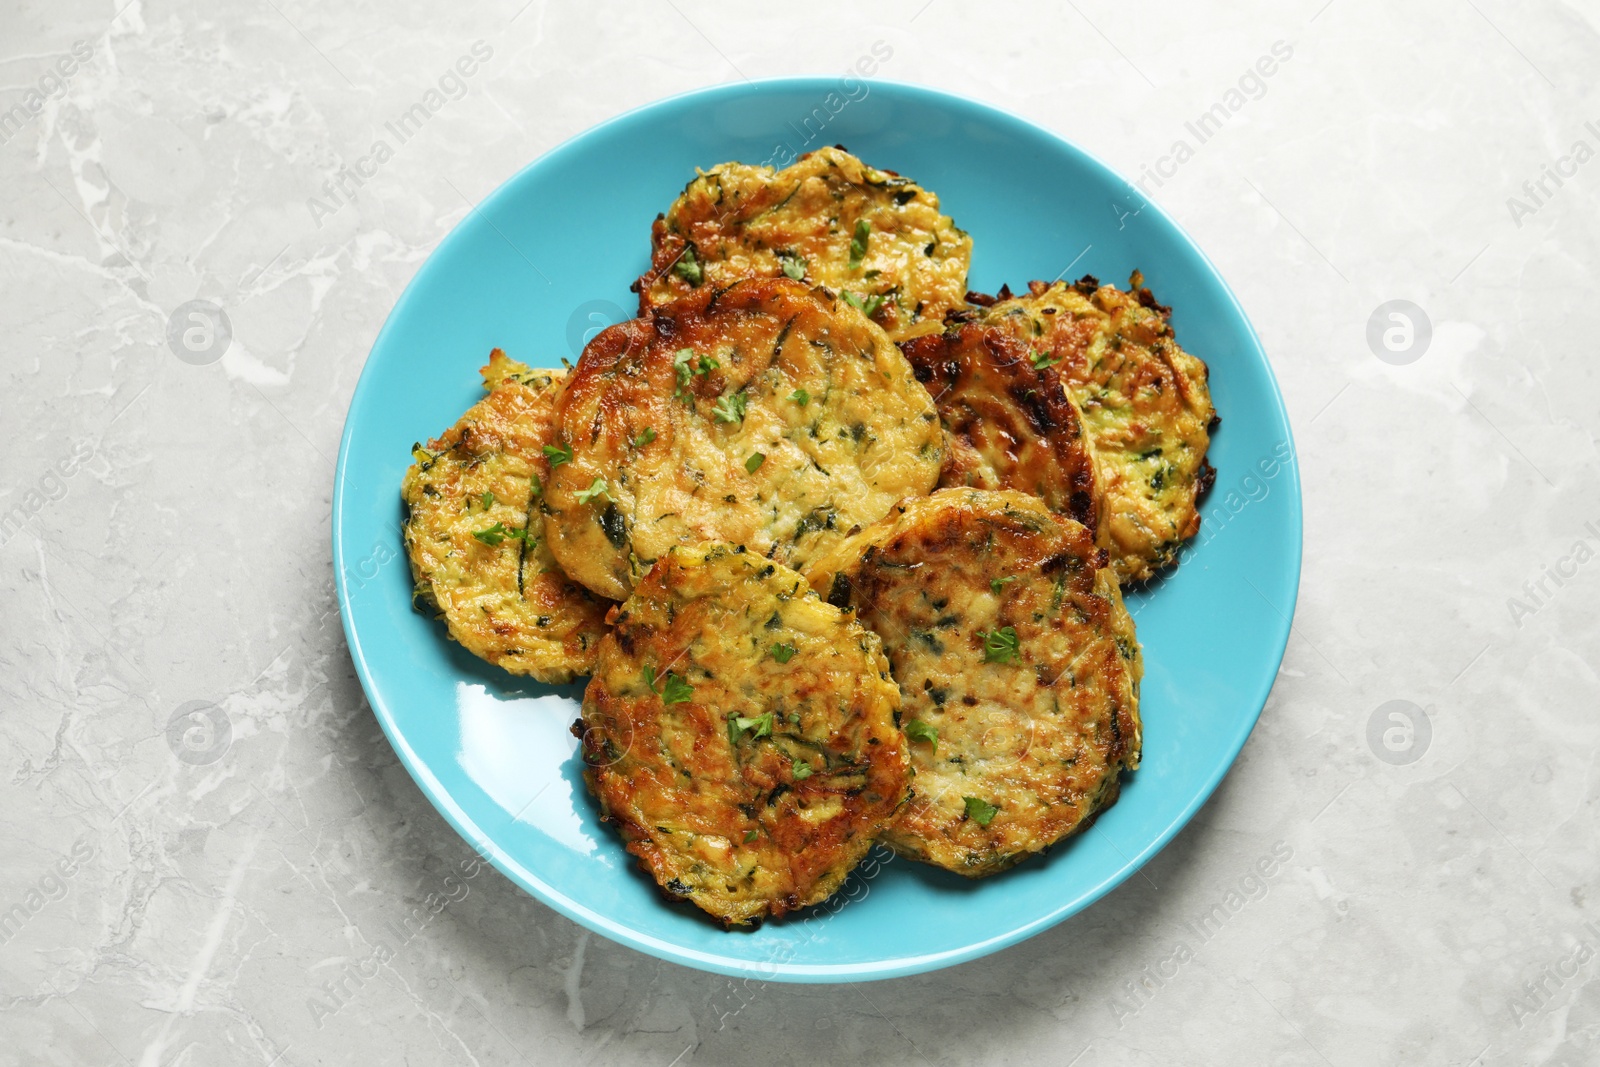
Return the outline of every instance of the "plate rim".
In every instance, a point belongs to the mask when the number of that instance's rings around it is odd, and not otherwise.
[[[982,957],[1037,935],[1097,903],[1163,850],[1206,804],[1232,768],[1264,710],[1284,658],[1297,604],[1303,566],[1303,493],[1293,428],[1277,377],[1255,327],[1229,283],[1197,241],[1151,196],[1143,195],[1147,207],[1187,245],[1219,285],[1266,373],[1271,409],[1282,424],[1289,449],[1287,486],[1292,505],[1288,518],[1292,537],[1291,602],[1274,635],[1274,667],[1247,702],[1254,709],[1226,741],[1228,755],[1193,798],[1138,852],[1081,897],[995,937],[942,952],[844,964],[800,964],[742,960],[693,949],[620,924],[549,885],[485,835],[412,748],[378,689],[352,614],[342,534],[349,451],[356,432],[354,415],[373,382],[373,357],[396,327],[402,308],[436,268],[439,254],[474,213],[489,213],[528,172],[568,152],[594,134],[658,108],[700,99],[708,103],[753,92],[833,90],[838,77],[806,74],[705,86],[647,101],[583,129],[527,162],[501,182],[439,239],[392,305],[366,356],[348,404],[335,468],[331,510],[332,567],[343,632],[363,693],[388,742],[426,799],[463,839],[521,889],[565,917],[620,944],[670,962],[728,976],[807,984],[881,980],[924,973]],[[865,84],[930,98],[940,107],[973,110],[1055,142],[1116,181],[1132,186],[1116,168],[1065,136],[996,104],[909,81],[869,78]]]

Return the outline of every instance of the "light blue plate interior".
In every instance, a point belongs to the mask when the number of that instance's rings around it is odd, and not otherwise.
[[[1171,219],[1143,201],[1104,165],[1049,132],[992,108],[914,86],[877,83],[855,101],[832,79],[796,79],[720,87],[662,101],[607,122],[543,156],[496,191],[443,241],[404,293],[377,340],[351,402],[337,468],[332,523],[338,591],[349,648],[371,704],[404,764],[444,816],[515,882],[563,914],[613,939],[662,958],[713,971],[800,982],[877,979],[945,967],[1008,946],[1067,918],[1124,880],[1166,843],[1210,795],[1243,745],[1268,695],[1287,640],[1302,556],[1300,489],[1286,414],[1265,355],[1236,300],[1210,263]],[[975,242],[970,285],[982,290],[1088,272],[1123,285],[1136,266],[1173,316],[1179,342],[1209,363],[1215,404],[1224,419],[1211,448],[1219,480],[1204,506],[1204,527],[1173,577],[1129,597],[1145,652],[1143,766],[1127,780],[1118,803],[1087,833],[1004,875],[976,883],[898,859],[859,872],[832,906],[748,933],[725,933],[690,908],[663,904],[586,797],[569,732],[581,690],[532,685],[475,660],[447,639],[442,625],[411,609],[411,580],[400,543],[398,488],[414,442],[439,434],[481,395],[477,370],[495,345],[529,364],[552,367],[636,303],[628,284],[647,267],[650,223],[700,167],[726,160],[757,162],[834,143],[928,185]]]

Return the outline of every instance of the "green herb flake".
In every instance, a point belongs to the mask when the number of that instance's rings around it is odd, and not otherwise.
[[[663,702],[667,705],[688,702],[693,698],[693,687],[682,678],[675,674],[670,672],[666,675],[661,695]]]
[[[770,711],[760,716],[752,717],[736,716],[731,719],[732,727],[729,734],[736,739],[741,734],[748,730],[753,738],[757,738],[771,735],[774,723],[774,714]]]
[[[677,351],[674,356],[674,367],[677,378],[677,384],[674,393],[675,397],[687,403],[692,403],[692,397],[687,391],[687,386],[691,379],[693,372],[691,361],[694,355],[691,349],[685,348]]]
[[[482,510],[487,510],[495,503],[495,498],[492,491],[485,491],[480,498],[480,502]]]
[[[718,422],[729,423],[742,422],[746,412],[747,398],[745,392],[741,391],[736,393],[725,395],[718,399],[713,412]]]
[[[786,664],[795,654],[797,650],[794,646],[789,644],[778,643],[770,646],[769,650],[769,654],[781,664]]]
[[[860,218],[856,223],[850,247],[849,269],[854,270],[859,268],[867,252],[871,231],[871,226],[865,218]]]
[[[985,654],[985,662],[1000,663],[1014,663],[1020,656],[1020,641],[1014,627],[1008,626],[983,634]]]
[[[1060,363],[1060,359],[1052,358],[1048,352],[1039,352],[1037,351],[1033,353],[1031,361],[1034,369],[1041,370],[1055,366]]]
[[[497,522],[492,526],[483,530],[472,531],[472,535],[482,543],[492,546],[498,546],[506,537],[511,535],[511,531],[507,530],[501,522]]]
[[[683,703],[692,699],[693,689],[686,681],[674,673],[668,672],[659,687],[657,683],[658,677],[654,667],[647,664],[641,668],[642,677],[650,691],[660,696],[665,704]]]
[[[686,347],[675,351],[673,362],[678,384],[674,396],[692,403],[692,397],[687,393],[686,388],[694,376],[704,377],[721,365],[715,357],[701,355],[696,360],[696,353],[690,348]]]
[[[642,448],[653,442],[657,438],[657,434],[653,427],[646,427],[644,431],[634,437],[632,442],[635,447]]]
[[[810,400],[810,394],[805,388],[797,388],[789,395],[788,399],[794,402],[803,408],[807,406]]]
[[[937,728],[920,719],[914,719],[904,725],[904,734],[912,741],[928,741],[932,747],[936,753],[938,733]]]
[[[662,704],[681,704],[694,698],[694,686],[671,672],[667,672],[667,677],[662,679],[661,685],[656,685],[656,670],[649,663],[637,670],[645,680],[645,686],[653,693],[660,697]]]
[[[746,832],[743,839],[746,844],[754,842],[757,838],[758,834],[755,829],[751,829]]]
[[[747,472],[753,474],[760,468],[765,461],[766,457],[763,453],[757,452],[751,455],[746,461],[744,465]]]
[[[967,816],[974,820],[982,827],[987,827],[1000,808],[982,799],[968,796],[963,798]]]
[[[845,302],[859,310],[865,315],[870,318],[882,307],[886,300],[886,296],[882,294],[870,295],[864,299],[849,291],[844,291],[841,295]]]
[[[1017,580],[1017,576],[1012,575],[1001,578],[991,579],[990,586],[992,593],[996,596],[1000,596],[1005,585]]]
[[[800,281],[804,279],[807,269],[807,261],[802,257],[792,253],[780,253],[783,274],[793,280]]]
[[[698,260],[693,245],[688,245],[673,267],[673,271],[682,279],[693,287],[698,287],[704,280],[704,271]]]
[[[799,781],[809,778],[813,773],[813,769],[809,763],[805,762],[798,762],[793,765],[792,773],[794,780]]]
[[[596,477],[588,489],[575,491],[575,498],[581,503],[589,503],[597,497],[603,496],[608,500],[612,499],[609,492],[607,483],[605,479]]]
[[[574,456],[570,445],[545,445],[542,450],[552,469],[571,461]]]

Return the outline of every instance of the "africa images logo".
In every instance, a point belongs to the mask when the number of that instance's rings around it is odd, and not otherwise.
[[[1597,555],[1593,545],[1600,545],[1600,526],[1593,521],[1585,522],[1583,529],[1586,535],[1575,540],[1566,553],[1550,564],[1542,566],[1539,574],[1523,583],[1520,590],[1522,597],[1512,596],[1507,598],[1507,609],[1512,623],[1520,630],[1526,617],[1536,614],[1552,600],[1567,583],[1578,575],[1580,568]]]
[[[394,158],[398,148],[415,138],[429,121],[449,104],[465,97],[469,91],[468,81],[495,55],[493,47],[481,39],[470,45],[470,55],[463,54],[436,79],[436,87],[429,87],[416,102],[384,125],[385,136],[376,138],[367,154],[357,158],[353,164],[340,166],[322,187],[323,197],[308,197],[307,207],[312,219],[320,230],[324,219],[336,214],[355,199],[356,193],[379,172],[380,168]]]
[[[1551,162],[1541,164],[1539,173],[1522,183],[1520,194],[1507,197],[1506,205],[1512,221],[1520,230],[1524,219],[1535,215],[1555,197],[1569,180],[1577,177],[1581,168],[1595,156],[1595,150],[1587,140],[1580,138],[1575,140],[1567,152]],[[1584,132],[1600,142],[1600,124],[1592,120],[1585,123]]]

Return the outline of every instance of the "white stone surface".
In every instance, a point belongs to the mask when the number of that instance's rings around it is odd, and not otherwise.
[[[0,407],[11,452],[0,480],[0,511],[30,514],[0,548],[0,905],[25,919],[0,947],[0,1062],[8,1064],[1081,1064],[1600,1064],[1600,865],[1597,861],[1600,525],[1597,467],[1600,162],[1587,161],[1536,204],[1520,188],[1583,141],[1600,151],[1600,10],[1589,2],[1347,0],[979,9],[949,0],[771,7],[731,3],[364,3],[27,0],[0,13],[0,104],[41,88],[42,109],[0,145]],[[1294,50],[1264,89],[1155,192],[1233,283],[1271,354],[1293,418],[1306,488],[1305,570],[1295,629],[1276,689],[1236,768],[1201,814],[1146,871],[1079,916],[1013,950],[933,975],[859,986],[754,988],[658,962],[580,930],[489,870],[323,1019],[307,1001],[363,957],[363,934],[419,904],[469,851],[412,785],[363,703],[332,604],[328,494],[345,407],[371,342],[405,281],[474,201],[543,150],[617,112],[692,87],[745,77],[842,71],[879,38],[894,48],[880,75],[966,93],[1046,124],[1135,176],[1279,40]],[[304,202],[475,39],[492,41],[498,60],[321,229]],[[220,364],[187,366],[165,344],[168,316],[193,297],[225,306],[235,338]],[[1369,315],[1391,298],[1425,308],[1433,343],[1408,366],[1379,361],[1365,342]],[[176,760],[165,724],[186,701],[216,702],[231,730],[226,758],[201,766]],[[1425,708],[1432,742],[1410,763],[1382,761],[1366,739],[1370,716],[1391,699]],[[1240,886],[1254,896],[1203,943],[1187,926]],[[59,88],[46,71],[77,42],[91,57]],[[1245,879],[1273,848],[1292,855],[1263,889]],[[1555,565],[1576,574],[1525,592]]]

